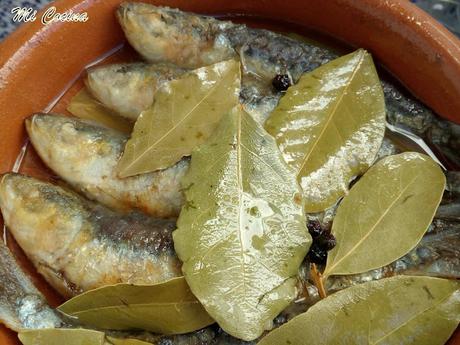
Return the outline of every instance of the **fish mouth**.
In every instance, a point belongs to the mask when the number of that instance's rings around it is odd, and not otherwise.
[[[51,117],[55,117],[49,114],[43,113],[36,113],[25,119],[25,128],[30,137],[34,133],[40,132],[47,133],[49,137],[55,130],[53,124],[54,121],[50,121]]]
[[[61,137],[56,127],[56,119],[52,119],[50,115],[42,113],[36,113],[29,117],[25,121],[25,128],[30,140],[35,147],[43,148],[47,148],[47,149],[39,155],[48,154],[49,148],[50,143],[58,141],[61,142]],[[38,150],[39,153],[42,150]]]
[[[31,130],[34,126],[36,121],[37,121],[38,114],[34,114],[25,119],[25,125],[27,130]],[[46,116],[46,114],[41,114],[44,116]]]
[[[119,7],[116,12],[116,16],[118,20],[122,26],[131,27],[137,27],[137,22],[130,16],[137,15],[149,15],[156,14],[152,9],[146,6],[135,6],[131,3],[123,2]],[[149,16],[150,21],[157,18]],[[151,21],[148,25],[152,25]],[[157,24],[160,22],[159,20]]]
[[[8,178],[9,175],[11,175],[11,173],[3,173],[5,174],[1,174],[0,177],[0,188],[2,188],[5,182]]]
[[[3,199],[1,195],[7,192],[8,187],[10,187],[14,189],[11,191],[15,191],[23,186],[25,187],[25,184],[21,183],[22,182],[26,179],[31,179],[30,177],[16,173],[13,173],[10,172],[0,175],[0,204],[4,204]],[[16,195],[13,196],[16,197]]]

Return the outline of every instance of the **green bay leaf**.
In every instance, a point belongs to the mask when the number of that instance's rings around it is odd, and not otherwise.
[[[37,329],[35,330],[24,330],[19,332],[18,337],[23,345],[100,345],[108,345],[106,342],[104,333],[99,331],[84,329]]]
[[[406,344],[429,345],[440,345],[445,343],[456,328],[460,320],[460,285],[457,281],[426,277],[399,276],[370,282],[355,286],[338,292],[320,301],[304,313],[297,316],[287,323],[271,332],[258,343],[258,345],[278,345],[282,344],[303,345],[319,344],[326,345],[378,345]]]
[[[115,113],[107,108],[93,97],[86,88],[82,88],[71,100],[67,108],[68,111],[73,115],[80,118],[95,121],[105,126],[128,134],[132,132],[133,125],[132,123],[120,117]]]
[[[58,308],[61,312],[78,319],[81,323],[102,329],[124,330],[141,329],[163,334],[180,334],[194,331],[209,325],[214,322],[191,292],[184,278],[178,277],[155,285],[141,285],[119,284],[100,288],[88,291],[71,299],[63,304]]]
[[[109,336],[107,336],[107,340],[110,345],[148,345],[153,343],[142,341],[137,339],[127,338],[117,338]]]
[[[332,231],[337,241],[337,246],[329,252],[324,275],[339,275],[360,273],[389,264],[404,255],[417,245],[430,224],[441,200],[445,185],[445,177],[440,167],[428,156],[413,152],[407,152],[397,155],[386,157],[371,167],[353,187],[350,192],[343,200],[339,206],[332,226]]]
[[[235,60],[228,60],[194,70],[178,79],[170,81],[162,85],[155,95],[152,107],[142,112],[137,121],[131,138],[127,143],[123,154],[118,165],[119,176],[125,177],[166,168],[174,164],[184,156],[190,155],[194,147],[204,142],[216,127],[221,117],[238,103],[239,92],[241,80],[240,71],[240,63]]]
[[[288,305],[295,295],[295,276],[309,246],[311,239],[306,229],[303,205],[295,175],[285,163],[272,137],[239,106],[225,116],[209,140],[192,152],[191,168],[183,181],[186,199],[177,224],[178,229],[173,233],[176,252],[183,263],[182,269],[192,291],[210,314],[226,332],[238,338],[252,340],[260,336],[271,320]]]
[[[266,130],[275,137],[285,159],[298,175],[298,180],[302,188],[307,212],[319,212],[334,204],[338,199],[347,193],[349,183],[352,178],[365,172],[373,162],[382,142],[385,128],[385,106],[382,88],[370,55],[365,50],[360,50],[332,61],[301,77],[297,84],[289,88],[265,123]]]

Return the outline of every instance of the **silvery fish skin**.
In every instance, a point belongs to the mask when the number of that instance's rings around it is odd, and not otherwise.
[[[53,328],[64,326],[64,322],[58,314],[50,308],[41,292],[38,291],[30,280],[21,269],[5,244],[0,241],[0,322],[4,324],[9,328],[16,331],[23,329],[30,329]]]
[[[78,191],[82,192],[89,198],[109,207],[121,211],[127,211],[138,210],[150,215],[163,218],[176,217],[179,213],[183,200],[179,182],[188,168],[188,160],[184,160],[167,169],[147,174],[120,179],[117,175],[116,166],[128,136],[113,130],[79,119],[61,115],[36,114],[26,120],[26,128],[31,142],[41,158],[51,169]]]
[[[108,108],[113,110],[122,116],[130,120],[136,120],[140,113],[149,107],[153,102],[153,98],[156,91],[161,84],[168,80],[174,79],[184,73],[184,70],[170,65],[160,64],[156,64],[152,65],[143,63],[127,63],[123,64],[118,64],[99,66],[88,69],[85,82],[92,95]]]
[[[448,172],[447,177],[448,190],[455,192],[459,197],[460,195],[460,171],[451,171],[453,172]]]
[[[246,109],[256,120],[263,122],[274,108],[282,94],[273,89],[271,82],[276,74],[288,74],[294,83],[304,74],[337,57],[337,54],[326,48],[320,47],[266,30],[248,28],[244,25],[179,11],[165,7],[158,7],[148,4],[127,2],[118,8],[117,17],[130,44],[145,58],[152,63],[164,62],[176,64],[180,67],[195,68],[221,61],[238,55],[243,65],[243,78],[240,98]],[[449,122],[439,120],[431,111],[411,97],[402,92],[394,85],[387,81],[382,81],[387,109],[387,119],[391,124],[406,128],[440,148],[451,161],[460,163],[460,126]]]
[[[4,174],[0,182],[0,208],[6,225],[20,246],[46,280],[63,295],[72,296],[87,290],[111,284],[122,283],[153,284],[181,275],[180,264],[174,253],[171,234],[175,227],[175,222],[171,220],[157,219],[141,214],[129,214],[121,215],[84,199],[75,193],[50,183],[40,181],[34,178],[17,174]]]

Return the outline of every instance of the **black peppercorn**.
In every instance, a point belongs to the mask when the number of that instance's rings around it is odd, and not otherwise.
[[[272,81],[272,84],[274,88],[278,91],[286,91],[291,85],[291,81],[288,75],[286,74],[277,74]]]
[[[307,227],[309,232],[313,239],[315,239],[319,237],[323,232],[322,226],[321,225],[319,221],[315,220],[310,220],[309,222],[308,220]]]
[[[336,240],[334,236],[329,232],[324,231],[321,236],[318,237],[317,242],[320,247],[325,250],[328,251],[332,250],[336,245]]]
[[[320,264],[325,264],[327,260],[327,251],[322,248],[316,243],[314,242],[311,246],[308,253],[308,257],[311,263]]]

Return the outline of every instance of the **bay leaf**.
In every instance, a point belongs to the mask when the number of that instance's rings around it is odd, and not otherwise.
[[[319,212],[336,203],[338,199],[347,193],[350,180],[367,170],[374,160],[383,140],[385,128],[385,106],[382,88],[370,55],[365,50],[358,50],[321,66],[313,71],[303,75],[297,83],[289,88],[265,123],[266,130],[275,137],[279,147],[287,163],[296,171],[305,199],[305,208],[307,212]]]
[[[445,177],[440,167],[428,156],[413,152],[406,152],[397,155],[385,157],[370,168],[354,186],[338,207],[332,226],[332,232],[336,238],[337,244],[333,250],[329,252],[324,276],[335,274],[341,275],[359,273],[387,265],[404,255],[417,245],[430,224],[441,200],[445,185]]]
[[[456,328],[460,320],[460,284],[455,281],[426,277],[397,276],[354,286],[338,292],[322,300],[313,306],[306,312],[297,316],[285,324],[271,332],[258,343],[258,345],[278,345],[282,344],[309,345],[313,344],[330,345],[406,344],[429,345],[440,345],[445,343]]]
[[[117,338],[109,336],[107,336],[107,342],[112,345],[148,345],[153,343],[142,341],[137,339],[125,338]]]
[[[24,330],[19,333],[18,336],[23,345],[102,345],[148,345],[152,343],[142,341],[137,339],[125,338],[118,338],[107,336],[103,332],[81,328],[73,329],[56,329],[46,329]]]
[[[18,337],[23,345],[101,345],[107,345],[104,333],[99,331],[84,329],[56,329],[47,329],[25,330],[19,332]]]
[[[164,83],[155,94],[153,106],[142,112],[135,124],[131,139],[127,143],[118,165],[119,176],[125,177],[166,168],[174,164],[184,156],[190,155],[194,147],[204,142],[216,127],[222,116],[238,103],[239,92],[241,80],[240,71],[240,63],[235,60],[228,60],[194,70],[177,79]]]
[[[102,329],[122,330],[141,329],[163,334],[180,334],[194,331],[214,323],[213,319],[209,316],[199,302],[190,291],[184,277],[178,277],[155,285],[141,285],[119,284],[103,287],[88,291],[73,298],[61,305],[58,309],[62,312],[78,320],[83,324]]]
[[[183,181],[186,199],[177,223],[177,229],[173,234],[176,252],[183,263],[182,270],[191,289],[209,313],[226,332],[238,338],[250,340],[259,337],[272,319],[288,305],[295,295],[295,276],[309,246],[311,239],[306,229],[301,192],[294,175],[284,161],[273,138],[238,105],[223,118],[218,127],[208,141],[193,151],[190,169]]]
[[[82,88],[71,100],[67,108],[68,111],[73,115],[80,118],[94,121],[108,127],[128,134],[132,132],[133,125],[132,123],[122,118],[114,112],[106,107],[92,96],[86,88]]]

